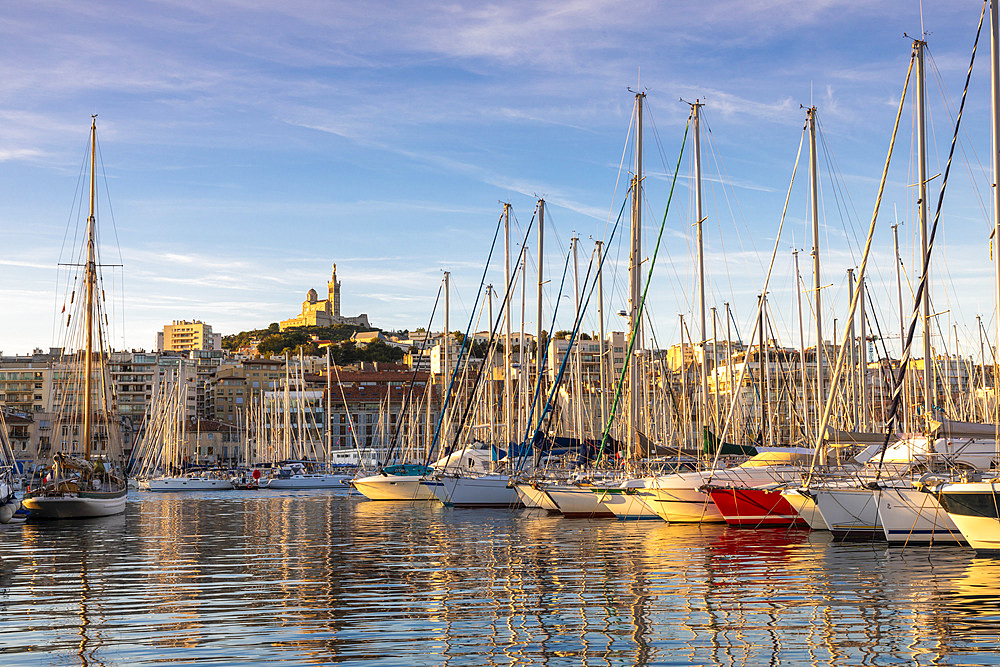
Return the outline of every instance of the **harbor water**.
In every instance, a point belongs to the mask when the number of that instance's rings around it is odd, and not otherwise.
[[[907,548],[833,543],[825,532],[562,518],[527,510],[460,510],[433,503],[377,503],[340,492],[223,492],[168,494],[132,493],[126,514],[102,519],[0,526],[0,665],[332,665],[755,665],[1000,664],[1000,562],[959,547]]]

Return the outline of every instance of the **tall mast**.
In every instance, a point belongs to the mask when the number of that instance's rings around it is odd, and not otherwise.
[[[327,347],[326,399],[326,416],[325,423],[327,436],[326,441],[326,464],[329,470],[332,457],[332,414],[331,416],[332,404],[331,367],[332,353],[331,348]]]
[[[859,391],[857,385],[857,368],[855,364],[855,317],[852,315],[848,321],[847,327],[849,331],[848,338],[850,342],[848,350],[849,354],[849,360],[852,370],[850,382],[851,410],[852,428],[855,430],[861,430],[859,427],[859,408],[858,401]],[[848,294],[854,295],[854,284],[855,276],[853,268],[847,269],[848,285]]]
[[[542,386],[543,370],[543,355],[542,342],[543,325],[542,318],[543,296],[543,257],[544,235],[544,199],[539,199],[537,204],[538,216],[538,257],[537,266],[538,282],[537,286],[536,341],[536,380],[539,390],[533,393],[533,419],[538,419],[534,414],[535,403],[540,399],[540,390]]]
[[[859,280],[859,288],[860,292],[859,313],[860,320],[859,324],[860,342],[859,348],[860,358],[860,389],[861,419],[859,430],[868,430],[868,388],[867,384],[868,364],[867,332],[866,317],[866,278],[862,275]]]
[[[504,361],[504,423],[502,427],[503,441],[503,448],[507,449],[512,440],[511,435],[511,425],[513,418],[511,387],[511,306],[512,300],[510,292],[511,280],[509,224],[510,220],[510,203],[504,203],[504,261],[505,291],[503,304],[505,324]],[[492,328],[492,319],[490,324]]]
[[[710,423],[708,408],[708,381],[707,356],[705,352],[705,347],[707,339],[704,255],[702,194],[701,161],[700,122],[699,112],[703,104],[697,100],[691,105],[692,113],[692,124],[694,132],[694,169],[698,264],[699,308],[701,348],[701,393],[699,407],[700,414],[703,421],[703,427],[708,427]]]
[[[597,239],[596,243],[598,262],[597,282],[598,286],[599,348],[599,376],[600,388],[601,430],[596,437],[603,438],[607,419],[606,408],[606,401],[607,379],[605,369],[605,341],[603,279],[602,273],[603,267],[602,257],[603,241]]]
[[[759,371],[758,376],[760,384],[760,394],[759,417],[760,421],[759,432],[759,443],[763,446],[767,444],[768,432],[768,393],[767,370],[767,360],[765,351],[764,310],[764,295],[762,294],[757,296],[759,301],[758,316],[758,345],[757,358]]]
[[[493,347],[488,349],[488,359],[484,360],[484,364],[487,370],[487,377],[489,378],[488,393],[488,411],[486,420],[489,430],[489,440],[490,444],[496,446],[497,442],[496,413],[497,409],[496,402],[496,390],[494,362],[495,356]],[[493,284],[487,284],[486,290],[488,309],[488,319],[491,328],[493,324]]]
[[[639,371],[635,358],[635,351],[643,348],[642,327],[640,311],[641,277],[640,273],[641,257],[641,193],[643,160],[642,156],[643,140],[643,124],[642,113],[645,94],[638,91],[635,95],[636,130],[635,171],[632,187],[631,238],[631,248],[629,269],[630,283],[630,314],[629,319],[630,335],[634,335],[633,348],[628,360],[629,370],[629,430],[626,442],[628,448],[636,437],[634,432],[638,429],[639,389]]]
[[[933,378],[933,361],[931,357],[931,347],[929,271],[927,217],[927,161],[925,105],[926,98],[925,83],[924,54],[925,42],[921,40],[914,40],[913,47],[916,54],[917,70],[916,84],[917,88],[917,137],[918,159],[918,209],[920,229],[922,276],[927,281],[923,295],[921,306],[923,339],[923,355],[924,413],[929,416],[930,411],[936,400]]]
[[[997,0],[992,0],[991,7],[990,21],[991,25],[991,98],[992,120],[993,179],[994,183],[993,191],[995,286],[995,295],[997,299],[998,309],[1000,309],[1000,61],[1000,22],[998,22],[998,13]],[[1000,318],[997,318],[997,339],[1000,343]],[[994,388],[997,382],[996,369],[994,365]],[[985,374],[985,358],[983,362]]]
[[[519,349],[518,358],[517,387],[519,397],[518,420],[518,428],[516,433],[519,438],[524,434],[527,427],[526,416],[528,384],[525,380],[528,375],[526,371],[525,332],[526,302],[526,276],[527,248],[525,245],[523,252],[519,254],[520,259],[521,305],[520,325],[518,337],[518,345]]]
[[[576,378],[574,403],[576,404],[575,417],[577,435],[582,441],[585,437],[583,422],[583,391],[581,346],[578,333],[573,339],[575,349],[567,348],[567,354],[574,353],[574,369]],[[578,237],[574,236],[571,240],[574,268],[575,318],[578,325],[580,321],[581,299],[579,286]]]
[[[824,379],[824,362],[825,350],[823,342],[822,327],[821,292],[819,225],[818,216],[818,181],[816,139],[815,130],[816,107],[811,107],[807,112],[807,121],[809,129],[810,161],[810,190],[813,246],[812,250],[813,260],[815,312],[816,322],[816,389],[814,402],[817,412],[817,419],[821,418],[822,409],[825,404]],[[817,434],[821,439],[824,434]]]
[[[441,375],[442,389],[441,410],[446,413],[445,407],[448,403],[449,379],[452,376],[450,372],[450,307],[450,272],[444,271],[445,289],[445,319],[444,326],[445,330],[444,341],[444,367]],[[448,442],[449,427],[450,425],[447,414],[442,414],[442,436],[444,436],[445,442]]]
[[[89,460],[91,452],[93,395],[92,373],[93,369],[93,339],[96,275],[96,261],[95,234],[96,218],[95,214],[96,196],[96,115],[92,115],[91,140],[91,165],[89,214],[87,222],[87,261],[85,269],[86,302],[86,324],[84,394],[83,425],[84,458]]]
[[[735,381],[733,365],[733,353],[730,321],[731,322],[730,304],[727,302],[724,304],[726,308],[726,335],[727,341],[726,346],[727,370],[728,374],[729,400],[734,401],[738,400],[737,392],[734,386]],[[744,364],[747,360],[745,354],[744,356]],[[718,376],[716,373],[716,383],[718,383]]]

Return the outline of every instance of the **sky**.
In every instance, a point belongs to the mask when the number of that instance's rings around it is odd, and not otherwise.
[[[858,265],[915,36],[927,33],[929,174],[942,173],[981,9],[981,3],[848,0],[609,2],[384,2],[195,0],[84,3],[42,0],[8,5],[0,17],[0,349],[7,356],[58,344],[65,277],[57,265],[72,257],[91,114],[97,114],[102,262],[110,302],[110,342],[118,349],[153,348],[157,329],[174,320],[199,319],[226,335],[296,316],[309,287],[323,293],[334,261],[338,265],[344,315],[367,314],[374,325],[387,330],[426,328],[445,270],[451,273],[450,329],[487,329],[486,315],[474,310],[482,274],[503,294],[502,250],[486,265],[504,201],[512,204],[511,253],[516,256],[539,197],[546,199],[544,329],[570,327],[573,294],[557,289],[572,237],[578,237],[581,284],[597,240],[607,241],[604,304],[608,330],[624,328],[617,312],[627,308],[627,223],[612,236],[634,161],[633,91],[645,91],[643,271],[648,272],[661,221],[666,220],[647,296],[650,333],[660,347],[680,341],[680,314],[697,340],[692,138],[680,161],[675,194],[664,218],[670,184],[693,100],[701,101],[707,304],[733,313],[731,327],[748,336],[799,151],[806,106],[818,107],[821,276],[825,336],[846,319],[847,269]],[[936,350],[978,354],[977,316],[994,339],[996,305],[991,258],[989,24],[983,30],[932,266]],[[868,282],[885,345],[898,348],[899,325],[891,225],[898,220],[907,311],[918,272],[913,95],[904,110],[875,238]],[[806,152],[801,152],[769,289],[769,312],[779,341],[796,346],[799,337],[793,253],[798,249],[803,285],[813,285]],[[526,329],[534,332],[537,241],[532,230],[528,240]],[[514,328],[521,326],[520,283],[514,295]],[[598,329],[595,294],[584,327]],[[806,291],[806,340],[815,340]],[[431,328],[444,327],[441,303]],[[935,204],[942,178],[929,187]]]

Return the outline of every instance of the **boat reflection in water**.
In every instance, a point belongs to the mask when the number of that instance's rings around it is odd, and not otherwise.
[[[886,660],[920,664],[999,663],[991,629],[999,614],[1000,564],[959,547],[937,547],[932,551],[834,543],[828,532],[737,529],[723,525],[569,519],[539,511],[453,510],[436,503],[375,503],[342,494],[293,492],[277,495],[232,492],[157,495],[130,502],[125,514],[81,524],[70,522],[0,529],[4,576],[0,605],[5,610],[4,666],[48,664],[279,663],[311,665],[365,662],[422,665],[636,665],[669,663],[739,665],[766,664],[871,664]]]

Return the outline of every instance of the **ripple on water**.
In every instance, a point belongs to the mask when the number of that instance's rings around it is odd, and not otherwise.
[[[834,544],[827,534],[796,530],[736,530],[721,526],[564,519],[526,511],[452,510],[433,503],[371,503],[344,493],[237,493],[137,494],[122,516],[83,522],[60,522],[0,527],[0,616],[3,626],[2,665],[151,665],[171,663],[226,664],[559,665],[953,664],[995,664],[1000,607],[998,562],[957,547],[892,549],[883,546]]]

